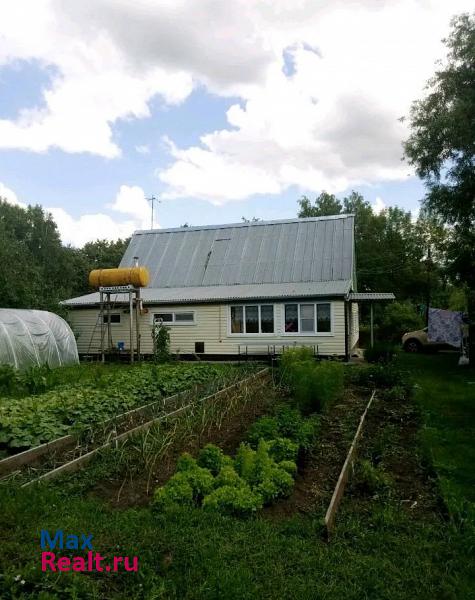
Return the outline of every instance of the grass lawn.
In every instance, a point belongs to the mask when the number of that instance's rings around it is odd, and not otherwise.
[[[475,398],[475,387],[467,383],[475,378],[455,365],[456,359],[449,355],[433,356],[401,356],[400,361],[413,375],[418,386],[415,400],[423,409],[423,425],[410,441],[396,434],[401,423],[397,416],[382,423],[378,435],[366,437],[362,452],[371,456],[376,439],[385,440],[392,456],[413,450],[423,463],[426,456],[432,456],[452,518],[436,510],[412,511],[402,501],[405,497],[395,488],[378,494],[356,495],[350,487],[338,515],[335,535],[330,543],[323,541],[321,533],[322,512],[277,519],[263,518],[243,520],[206,513],[199,509],[180,509],[166,517],[153,514],[148,508],[116,509],[90,494],[86,481],[94,478],[94,470],[82,474],[74,485],[57,484],[24,492],[8,487],[0,487],[0,598],[62,598],[285,599],[460,599],[475,598],[473,549],[475,545],[473,513]],[[65,532],[94,534],[94,549],[106,555],[119,554],[139,557],[139,573],[89,575],[70,573],[46,575],[40,571],[39,533],[41,529],[53,530],[62,528]],[[379,407],[391,416],[390,406],[379,403]],[[405,443],[414,444],[414,448],[404,448]]]
[[[434,355],[404,355],[399,358],[402,365],[411,371],[417,385],[416,398],[422,409],[424,417],[424,426],[421,432],[423,443],[430,453],[433,464],[439,476],[443,493],[446,501],[453,512],[466,511],[475,501],[475,371],[457,366],[458,355],[449,353],[441,353]]]

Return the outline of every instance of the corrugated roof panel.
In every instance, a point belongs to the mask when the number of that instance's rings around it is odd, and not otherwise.
[[[362,292],[360,293],[354,292],[349,294],[348,295],[348,299],[354,301],[388,301],[395,300],[395,296],[394,293],[374,292]]]
[[[351,281],[330,281],[328,282],[308,282],[265,284],[255,284],[187,287],[173,288],[143,288],[140,293],[145,304],[152,304],[195,303],[252,299],[256,300],[261,298],[268,299],[318,297],[346,296],[351,286]],[[84,307],[99,304],[99,294],[98,292],[65,301],[61,304],[73,307]],[[128,294],[112,294],[111,298],[112,302],[128,302]]]
[[[339,215],[332,217],[263,222],[243,223],[229,225],[183,228],[172,230],[159,230],[136,232],[119,266],[133,266],[133,256],[139,256],[140,263],[149,268],[152,287],[185,287],[190,286],[294,282],[305,281],[344,280],[352,277],[353,262],[353,215]]]

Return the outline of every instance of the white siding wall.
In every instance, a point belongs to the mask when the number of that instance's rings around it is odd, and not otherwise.
[[[345,355],[344,318],[344,303],[339,301],[332,301],[332,334],[318,335],[284,334],[284,303],[274,303],[275,334],[247,335],[229,335],[229,305],[221,304],[147,306],[148,312],[140,317],[141,349],[142,353],[152,353],[152,318],[154,313],[162,313],[176,311],[195,312],[195,323],[191,325],[170,325],[171,351],[186,354],[194,353],[196,342],[205,342],[205,354],[238,354],[238,345],[266,344],[301,343],[318,345],[319,354],[338,355]],[[70,310],[69,320],[77,338],[79,354],[100,352],[100,333],[99,312],[97,308]],[[111,324],[113,346],[119,341],[125,342],[125,348],[129,349],[129,316],[122,307],[111,311],[121,313],[121,324]],[[305,302],[312,302],[306,298]]]

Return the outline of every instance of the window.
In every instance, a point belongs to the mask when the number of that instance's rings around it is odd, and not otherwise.
[[[313,304],[300,304],[300,332],[315,332],[315,317],[314,319],[315,305]]]
[[[168,312],[164,313],[155,313],[153,316],[153,320],[156,321],[158,320],[168,325],[181,325],[194,324],[194,312]]]
[[[231,333],[244,333],[243,315],[244,307],[242,306],[231,306]]]
[[[285,332],[299,332],[298,323],[298,304],[285,304]]]
[[[230,307],[230,334],[269,334],[274,333],[274,305],[237,305]]]
[[[120,324],[121,321],[121,317],[120,313],[111,313],[110,316],[110,323],[113,324]],[[104,315],[103,313],[103,321],[105,325],[106,323],[107,325],[109,316],[106,312]]]
[[[324,302],[320,303],[303,303],[299,304],[295,303],[285,305],[285,322],[284,327],[285,333],[295,333],[310,334],[331,333],[332,329],[331,316],[331,303]]]
[[[158,320],[166,323],[167,322],[173,322],[173,313],[159,313],[154,315],[154,320]]]
[[[316,305],[317,313],[317,332],[331,332],[331,308],[330,303],[320,303]]]
[[[190,312],[184,312],[182,313],[175,313],[175,321],[178,322],[185,322],[189,323],[194,321],[194,313]]]
[[[252,306],[245,306],[245,317],[246,333],[259,333],[259,308],[257,304]]]

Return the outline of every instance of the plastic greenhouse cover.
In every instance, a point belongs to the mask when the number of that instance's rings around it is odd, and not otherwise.
[[[20,369],[47,364],[51,367],[55,367],[79,362],[76,340],[72,331],[66,321],[54,313],[38,310],[10,309],[0,309],[0,364],[9,364]]]

